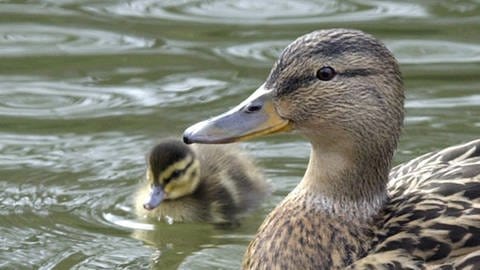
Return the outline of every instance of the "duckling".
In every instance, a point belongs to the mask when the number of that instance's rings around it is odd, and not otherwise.
[[[399,67],[393,55],[380,41],[362,31],[345,29],[318,30],[302,36],[289,45],[280,55],[265,83],[240,105],[221,115],[194,125],[184,132],[184,141],[190,143],[227,143],[294,129],[311,142],[310,160],[303,179],[266,218],[244,254],[243,269],[480,269],[480,139],[424,155],[390,170],[404,118],[404,87]]]
[[[267,182],[252,160],[236,148],[219,146],[196,145],[191,147],[178,140],[167,139],[154,146],[148,155],[147,162],[146,181],[138,190],[135,197],[135,206],[137,215],[177,222],[207,222],[219,224],[236,224],[240,216],[258,206],[269,190]]]

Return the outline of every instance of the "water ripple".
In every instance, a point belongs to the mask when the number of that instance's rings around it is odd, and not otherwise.
[[[116,268],[127,269],[146,269],[150,264],[150,249],[138,245],[138,241],[124,237],[120,237],[111,235],[107,237],[103,234],[86,232],[85,228],[76,228],[68,225],[54,224],[47,219],[37,220],[36,228],[25,227],[20,229],[18,227],[6,228],[2,233],[2,237],[8,248],[0,253],[0,261],[5,263],[7,269],[108,269]]]
[[[387,42],[388,46],[399,59],[401,63],[410,64],[448,63],[461,63],[476,62],[480,61],[480,47],[478,44],[457,42],[442,40],[415,40],[401,39],[403,40],[398,40]]]
[[[0,156],[0,168],[5,169],[31,168],[42,169],[52,172],[67,172],[71,173],[90,172],[88,176],[81,177],[80,181],[92,181],[100,179],[113,179],[133,177],[139,176],[144,168],[144,155],[152,143],[151,139],[147,139],[142,136],[128,136],[122,133],[106,133],[83,135],[72,134],[56,135],[44,135],[9,133],[0,133],[0,148],[3,152]]]
[[[120,33],[112,32],[100,29],[76,28],[55,25],[29,24],[0,24],[0,55],[5,56],[45,55],[60,54],[73,54],[77,55],[88,54],[107,54],[123,52],[127,50],[149,48],[153,47],[157,42],[157,40]]]
[[[0,115],[14,117],[29,117],[34,118],[57,119],[88,118],[112,115],[131,114],[142,114],[148,112],[148,108],[160,104],[165,100],[155,94],[155,90],[135,87],[121,86],[116,87],[95,85],[88,82],[80,81],[51,81],[45,78],[19,77],[4,77],[0,82],[0,88],[5,89],[0,94]]]
[[[73,11],[69,10],[53,5],[42,3],[38,3],[39,1],[35,1],[31,3],[23,3],[19,4],[9,3],[3,3],[6,1],[2,1],[2,5],[0,10],[0,14],[23,14],[21,15],[30,14],[38,14],[52,16],[54,15],[59,16],[71,16],[77,14]],[[59,1],[55,1],[57,5]]]
[[[152,224],[144,223],[137,221],[129,219],[125,219],[124,217],[115,215],[111,213],[103,213],[103,218],[108,222],[112,224],[114,224],[120,227],[135,230],[146,230],[150,231],[154,230],[154,225]]]
[[[469,96],[450,97],[440,98],[421,99],[409,100],[406,101],[406,108],[419,108],[423,109],[428,108],[452,108],[467,107],[480,106],[480,95],[473,95]]]
[[[105,217],[114,216],[120,220],[131,220],[132,214],[129,207],[125,205],[130,203],[129,198],[133,188],[130,183],[104,183],[97,181],[86,186],[84,182],[81,187],[73,178],[63,182],[62,186],[56,185],[39,179],[29,184],[19,184],[15,182],[0,182],[0,215],[5,218],[2,233],[2,245],[0,245],[0,267],[50,269],[54,268],[77,269],[122,268],[143,269],[150,265],[150,250],[139,245],[137,241],[128,236],[133,227],[128,227],[128,232],[123,232],[116,229],[121,226],[111,226],[116,223]],[[135,250],[134,254],[127,251]],[[84,228],[94,228],[89,231]],[[35,224],[31,228],[28,224]],[[28,221],[24,220],[28,215]]]
[[[58,205],[62,199],[60,190],[56,188],[46,189],[41,187],[22,185],[7,185],[5,182],[0,184],[1,189],[0,204],[0,214],[3,216],[10,214],[20,214],[26,212],[34,212],[38,215],[47,216],[48,212],[47,208]]]
[[[214,76],[218,78],[212,78],[212,74],[196,73],[180,73],[167,76],[153,83],[159,87],[164,99],[168,101],[168,106],[187,106],[201,102],[206,102],[222,98],[225,96],[225,89],[232,88],[236,88],[235,85],[241,85],[241,83],[236,83],[239,79],[232,76],[233,74],[229,72],[219,72]]]
[[[247,87],[252,83],[243,78],[238,78],[231,72],[219,72],[215,74],[190,72],[192,73],[180,73],[166,76],[156,81],[147,83],[139,81],[116,86],[107,86],[95,84],[88,80],[66,81],[58,81],[48,78],[20,77],[0,77],[0,88],[4,90],[0,94],[0,116],[15,117],[25,117],[37,119],[81,119],[130,114],[134,115],[147,114],[161,107],[188,105],[201,101],[206,102],[225,97],[228,93],[236,92],[241,88]]]
[[[240,269],[243,255],[245,251],[245,247],[240,245],[220,245],[222,246],[204,248],[187,257],[178,268],[183,270],[190,269],[206,269]]]
[[[387,17],[424,17],[428,15],[425,8],[418,4],[413,3],[376,1],[357,1],[353,0],[340,3],[334,0],[322,1],[278,1],[274,0],[260,1],[242,0],[238,1],[220,0],[208,1],[192,0],[176,1],[134,0],[126,3],[111,2],[107,3],[92,4],[84,8],[89,11],[98,13],[147,18],[159,18],[173,20],[212,23],[256,24],[260,23],[277,24],[293,24],[322,22],[343,21],[376,20]]]
[[[238,65],[256,65],[261,64],[261,66],[270,65],[275,61],[281,52],[291,41],[287,40],[271,40],[273,41],[268,41],[248,43],[244,44],[234,45],[228,47],[218,48],[214,48],[213,50],[216,54],[229,60],[229,61]]]
[[[394,53],[402,64],[458,63],[480,62],[480,46],[476,44],[441,40],[415,40],[401,39],[397,40],[387,41],[388,46]],[[214,53],[226,59],[235,64],[245,66],[270,66],[277,58],[281,52],[292,40],[272,40],[268,41],[247,43],[214,48]]]

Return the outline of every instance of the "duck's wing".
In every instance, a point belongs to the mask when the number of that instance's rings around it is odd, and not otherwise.
[[[368,255],[351,266],[351,269],[480,269],[480,139],[468,143],[447,148],[443,150],[424,155],[393,169],[390,176],[389,191],[390,199],[376,231],[377,235],[374,247]]]
[[[480,176],[480,139],[463,144],[449,147],[440,151],[428,153],[403,164],[401,164],[393,168],[390,173],[389,190],[392,195],[399,193],[398,196],[409,190],[420,190],[432,186],[442,186],[448,183],[454,183],[457,178],[474,178]]]

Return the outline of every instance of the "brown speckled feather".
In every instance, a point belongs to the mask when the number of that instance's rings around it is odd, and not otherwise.
[[[396,264],[402,265],[407,261],[412,261],[412,269],[480,269],[480,139],[471,142],[424,155],[393,169],[390,175],[389,190],[390,199],[385,207],[383,221],[376,229],[376,242],[369,255],[354,264],[350,269],[387,269]]]
[[[315,207],[316,195],[304,192],[293,192],[269,214],[259,230],[256,237],[250,244],[245,255],[244,268],[249,269],[324,269],[332,265],[348,265],[366,253],[370,246],[373,233],[368,227],[358,226],[354,222],[326,216]],[[352,242],[348,240],[352,238],[358,239],[360,241]]]
[[[245,255],[244,269],[296,269],[300,265],[305,269],[305,258],[308,258],[309,269],[335,269],[332,265],[344,265],[340,269],[386,269],[480,269],[480,170],[480,139],[468,143],[424,155],[394,168],[390,175],[389,188],[389,198],[379,220],[370,227],[351,221],[326,216],[315,208],[315,196],[297,189],[270,213]],[[476,168],[476,174],[472,174],[472,168]],[[299,263],[298,258],[304,259]]]

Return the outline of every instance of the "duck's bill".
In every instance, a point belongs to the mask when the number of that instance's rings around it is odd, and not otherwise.
[[[185,143],[198,143],[213,144],[228,143],[245,140],[269,134],[291,130],[290,122],[280,117],[274,107],[272,99],[272,91],[267,89],[263,85],[258,89],[248,98],[236,107],[225,113],[207,120],[198,123],[185,130],[184,135],[184,139]]]
[[[163,201],[165,193],[164,194],[163,187],[155,185],[151,187],[152,188],[148,198],[147,199],[143,205],[146,210],[152,210],[158,206]]]

